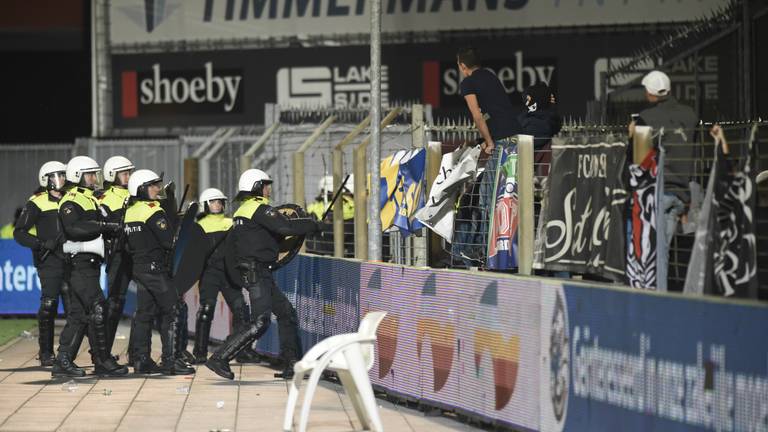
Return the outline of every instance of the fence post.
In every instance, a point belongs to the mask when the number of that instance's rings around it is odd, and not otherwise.
[[[280,126],[280,122],[276,122],[266,129],[258,140],[240,157],[239,164],[241,174],[245,171],[251,168],[253,160],[253,156],[263,147]]]
[[[534,242],[534,207],[533,176],[534,156],[533,135],[518,135],[518,142],[517,146],[518,158],[517,174],[518,192],[518,273],[524,275],[531,275],[532,271]]]
[[[351,142],[370,124],[371,116],[369,115],[351,131],[334,147],[333,154],[333,181],[334,187],[338,187],[343,180],[344,174],[344,156],[343,151],[345,146]],[[344,253],[344,228],[343,205],[342,199],[338,199],[334,204],[333,213],[333,228],[334,250],[334,257],[343,257]],[[351,186],[354,188],[354,180]]]
[[[354,186],[355,190],[354,198],[355,208],[355,258],[367,260],[368,254],[368,214],[367,210],[368,188],[367,189],[368,178],[366,166],[367,159],[366,154],[367,146],[371,139],[370,133],[353,151],[353,170],[355,178]],[[380,126],[382,130],[397,118],[402,109],[398,107],[390,111],[386,117],[381,121]],[[380,172],[378,169],[376,175],[371,181],[379,181]],[[378,213],[375,217],[381,217]]]
[[[633,137],[633,160],[635,164],[641,164],[647,155],[653,148],[652,141],[652,130],[650,126],[635,126]]]
[[[409,265],[422,266],[427,266],[427,242],[429,230],[425,229],[421,232],[425,234],[418,236],[412,235],[407,237],[407,242],[408,250],[412,251],[410,259],[405,263]],[[414,104],[411,111],[412,117],[412,148],[424,148],[424,140],[425,136],[424,123],[424,106],[420,104]],[[425,194],[427,189],[426,185],[421,189],[421,194]],[[425,165],[425,175],[426,173],[426,163]]]
[[[442,155],[442,143],[439,141],[429,141],[427,146],[426,165],[426,182],[425,197],[428,201],[431,192],[431,188],[439,173]],[[437,262],[438,254],[442,247],[442,238],[436,234],[431,230],[427,230],[429,241],[428,260],[432,263]]]
[[[304,170],[305,166],[304,159],[304,152],[312,145],[313,145],[322,134],[335,120],[336,116],[331,114],[324,122],[320,124],[293,155],[293,167],[294,203],[304,208],[306,207]]]

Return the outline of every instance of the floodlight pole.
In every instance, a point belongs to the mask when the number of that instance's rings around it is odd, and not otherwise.
[[[382,234],[379,204],[380,151],[381,130],[380,126],[381,112],[381,0],[371,0],[371,37],[370,41],[371,93],[370,97],[371,105],[370,115],[371,119],[371,141],[369,146],[368,169],[370,176],[370,191],[368,195],[368,213],[369,217],[368,226],[368,259],[374,261],[382,261]]]

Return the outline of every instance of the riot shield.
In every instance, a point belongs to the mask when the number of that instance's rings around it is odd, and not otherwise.
[[[198,203],[194,202],[189,206],[180,223],[175,237],[172,251],[171,276],[174,277],[178,271],[185,251],[189,244],[190,239],[192,236],[194,226],[196,226],[195,219],[198,209]]]

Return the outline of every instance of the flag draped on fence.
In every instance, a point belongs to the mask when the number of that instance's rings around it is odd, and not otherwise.
[[[442,156],[440,170],[430,189],[430,194],[425,206],[414,214],[416,218],[434,232],[449,242],[453,242],[455,205],[457,197],[462,185],[467,181],[475,177],[480,150],[479,146],[473,147],[463,147]]]
[[[494,170],[496,176],[492,184],[495,185],[494,198],[490,201],[495,204],[490,216],[486,268],[496,270],[504,270],[518,267],[517,256],[517,229],[519,220],[518,197],[517,165],[518,159],[516,146],[510,146],[500,152],[497,166]]]
[[[380,196],[380,201],[382,229],[386,230],[396,227],[405,235],[411,234],[424,227],[421,223],[414,218],[414,213],[424,205],[424,198],[423,187],[426,164],[426,149],[416,149],[409,151],[399,151],[381,161]]]
[[[543,268],[547,270],[594,274],[618,281],[624,281],[625,257],[624,211],[627,195],[622,176],[626,155],[626,144],[621,142],[605,142],[594,144],[573,144],[557,137],[553,142],[552,165],[546,193],[547,199],[542,217],[541,238],[537,243],[541,249],[535,253],[535,268]]]
[[[730,157],[723,152],[723,143],[717,141],[715,163],[711,171],[705,201],[698,221],[695,244],[686,278],[684,292],[694,294],[712,294],[748,298],[757,298],[756,251],[756,242],[754,212],[756,186],[751,176],[751,154],[756,128],[752,131],[746,156],[740,164],[734,164]]]
[[[629,167],[630,207],[629,242],[627,249],[626,275],[629,286],[642,289],[655,289],[657,276],[656,225],[657,212],[656,193],[657,169],[657,150],[651,150],[639,165],[634,164]]]

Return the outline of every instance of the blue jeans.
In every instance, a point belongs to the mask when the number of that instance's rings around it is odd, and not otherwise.
[[[668,268],[669,262],[669,251],[673,237],[674,237],[680,217],[685,211],[685,205],[676,195],[669,193],[665,193],[660,198],[659,209],[657,209],[657,278],[657,290],[662,291],[667,291]]]

